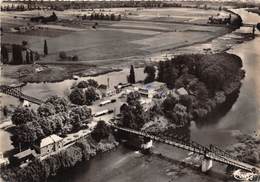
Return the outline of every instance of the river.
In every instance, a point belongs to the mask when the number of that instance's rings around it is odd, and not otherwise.
[[[241,89],[238,99],[227,114],[221,118],[217,123],[212,124],[198,128],[194,125],[191,126],[191,138],[201,144],[215,144],[222,147],[225,147],[235,142],[233,134],[239,131],[252,134],[256,132],[260,135],[260,57],[260,46],[259,48],[260,37],[258,32],[254,40],[237,45],[228,51],[241,57],[246,74]],[[52,182],[79,182],[84,181],[95,182],[124,181],[129,182],[144,181],[168,181],[172,178],[164,173],[168,166],[169,168],[169,163],[153,158],[143,156],[137,152],[129,150],[123,147],[120,147],[114,151],[104,154],[98,155],[90,161],[79,165],[71,170],[65,172],[50,180]],[[67,95],[69,89],[75,80],[66,80],[62,82],[53,83],[28,84],[23,88],[23,92],[32,96],[36,96],[43,99],[50,95]],[[111,86],[126,81],[126,76],[129,72],[127,68],[122,71],[110,73],[94,77],[99,83],[106,84],[108,76],[109,77]],[[156,144],[156,150],[171,158],[181,160],[187,157],[187,153],[171,147],[161,144]],[[255,23],[260,22],[260,16],[241,9],[234,11],[240,14],[245,23]],[[190,178],[191,174],[181,178],[175,181],[201,181],[201,178]],[[137,78],[140,80],[144,78],[143,68],[136,69]],[[248,32],[252,30],[242,27],[238,32]],[[0,141],[6,140],[6,134],[1,135]],[[11,99],[10,97],[3,97],[3,102],[6,102],[6,99]],[[217,171],[221,169],[217,167],[212,169]],[[17,103],[13,98],[10,102]],[[81,80],[88,78],[80,78]],[[1,151],[3,146],[1,143]],[[11,145],[6,145],[10,147]]]

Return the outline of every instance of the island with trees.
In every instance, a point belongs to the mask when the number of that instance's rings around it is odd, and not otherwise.
[[[126,103],[120,108],[122,117],[119,124],[124,127],[140,130],[153,134],[174,139],[182,140],[186,141],[190,139],[189,133],[189,128],[192,121],[198,126],[215,122],[228,111],[236,100],[238,96],[241,85],[241,81],[244,77],[245,73],[242,67],[242,60],[236,55],[225,53],[206,55],[195,54],[197,55],[181,55],[169,60],[159,62],[157,69],[153,66],[147,65],[144,70],[147,75],[144,81],[144,85],[156,81],[167,84],[167,90],[164,96],[155,97],[148,108],[144,108],[140,101],[140,93],[134,92],[128,94]],[[183,93],[178,95],[178,91]]]

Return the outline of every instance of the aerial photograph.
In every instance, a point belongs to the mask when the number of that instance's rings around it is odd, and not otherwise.
[[[260,0],[0,0],[0,40],[1,44],[0,79],[0,182],[228,182],[245,181],[260,182]]]

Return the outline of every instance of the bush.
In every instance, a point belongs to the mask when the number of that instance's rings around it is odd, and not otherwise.
[[[72,57],[72,61],[78,61],[79,59],[77,55],[75,55]]]
[[[64,51],[60,51],[62,52],[59,52],[59,58],[62,59],[66,59],[67,57],[66,53]]]

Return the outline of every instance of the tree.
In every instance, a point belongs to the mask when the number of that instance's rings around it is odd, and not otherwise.
[[[178,75],[179,72],[177,68],[175,68],[172,62],[173,61],[167,60],[169,61],[159,62],[158,73],[157,81],[158,79],[158,81],[166,83],[169,88],[172,89],[174,86],[175,80],[177,79]]]
[[[158,67],[158,75],[157,80],[161,82],[165,81],[163,80],[164,76],[163,77],[164,73],[164,69],[165,65],[164,67],[164,61],[160,61]]]
[[[258,24],[256,26],[259,31],[260,31],[260,23],[256,23]]]
[[[77,86],[79,88],[87,88],[88,86],[88,82],[83,80],[84,81],[80,81]]]
[[[146,66],[144,70],[144,73],[148,74],[147,75],[144,81],[144,83],[149,83],[154,81],[155,80],[155,76],[156,70],[154,67],[155,66]]]
[[[112,13],[110,16],[110,20],[113,21],[115,20],[115,14]]]
[[[169,112],[171,112],[172,108],[174,108],[174,107],[178,101],[177,100],[176,98],[171,95],[169,95],[163,102],[161,106],[163,112],[166,114]]]
[[[13,57],[12,64],[19,65],[17,64],[22,64],[23,62],[22,51],[22,47],[23,46],[14,44],[12,45]]]
[[[105,123],[106,122],[102,120],[100,121],[99,121],[91,134],[92,137],[98,142],[102,139],[108,138],[108,135],[109,137],[111,131],[110,130],[109,126]]]
[[[49,54],[48,53],[47,41],[45,39],[44,44],[44,54],[45,56]]]
[[[93,79],[89,79],[86,81],[84,80],[79,82],[77,86],[79,88],[83,88],[92,87],[97,88],[99,86],[97,81],[96,81]]]
[[[70,120],[71,118],[71,123],[73,126],[74,130],[76,130],[76,131],[82,127],[83,125],[88,123],[88,120],[92,115],[91,109],[86,106],[80,106],[82,107],[78,107],[72,108],[69,114]]]
[[[142,96],[138,93],[140,92],[135,91],[134,92],[130,92],[127,96],[127,102],[130,106],[131,105],[137,101],[138,101],[138,99]]]
[[[34,58],[33,53],[34,52],[30,51],[30,62],[28,63],[32,64],[34,62]]]
[[[181,95],[179,101],[180,104],[184,106],[189,110],[192,106],[192,104],[194,101],[194,96],[188,95]]]
[[[3,64],[8,63],[9,57],[7,48],[3,45],[2,44],[1,50],[2,58],[2,62],[5,63]]]
[[[49,103],[53,105],[55,109],[55,113],[63,112],[67,112],[69,106],[68,105],[68,101],[64,98],[56,96],[52,96],[48,98],[45,102],[46,104]]]
[[[137,130],[140,130],[141,128],[147,121],[146,113],[145,113],[141,104],[137,101],[133,102],[132,101],[131,105],[125,105],[127,104],[122,105],[120,109],[122,116],[119,124],[123,126],[123,127],[130,128]]]
[[[133,65],[131,65],[130,71],[130,75],[128,77],[128,82],[134,84],[135,82],[135,73]]]
[[[144,124],[147,120],[147,115],[144,111],[142,106],[138,100],[138,99],[140,96],[141,95],[137,92],[132,92],[127,96],[127,100],[128,106],[127,104],[123,104],[120,108],[120,112],[122,115],[122,117],[120,123],[123,127],[126,127],[139,130]]]
[[[59,52],[59,58],[62,59],[66,59],[67,57],[66,53],[64,51],[60,51],[62,52]]]
[[[14,146],[18,147],[20,143],[22,147],[26,147],[30,146],[41,139],[45,136],[38,122],[34,121],[32,121],[15,127],[15,131],[14,134],[11,138],[12,141]]]
[[[73,89],[69,96],[70,101],[74,104],[80,105],[84,105],[86,102],[86,98],[84,93],[82,89],[74,88],[76,89]]]
[[[221,66],[217,65],[212,65],[203,70],[204,71],[200,74],[202,75],[201,78],[204,83],[205,81],[205,83],[210,90],[213,91],[219,90],[223,87],[225,80],[225,72]]]
[[[26,51],[26,64],[29,64],[30,62],[30,56],[28,51]]]
[[[16,108],[11,118],[11,119],[13,123],[13,124],[18,125],[24,124],[28,122],[34,121],[36,118],[36,116],[34,112],[32,112],[29,108],[23,107],[20,107]]]
[[[72,57],[72,61],[78,61],[79,59],[77,55],[75,55]]]
[[[97,88],[98,86],[98,82],[93,79],[88,79],[87,81],[89,86],[91,86]]]
[[[38,122],[40,125],[42,129],[45,136],[48,136],[54,133],[54,128],[52,126],[52,119],[51,121],[49,117],[42,117],[40,118],[39,118]]]
[[[99,97],[94,87],[88,87],[85,92],[85,96],[86,102],[87,105],[91,105],[92,103],[93,102],[99,99]]]
[[[121,19],[121,15],[119,13],[117,20],[120,21]]]
[[[38,108],[37,111],[40,117],[47,117],[51,115],[54,115],[56,113],[54,105],[50,103],[43,103],[45,104],[41,104]]]

